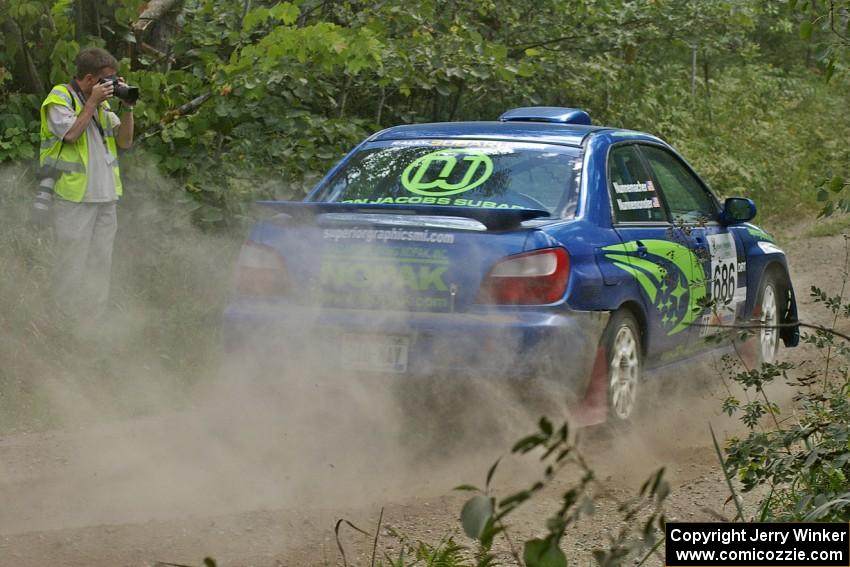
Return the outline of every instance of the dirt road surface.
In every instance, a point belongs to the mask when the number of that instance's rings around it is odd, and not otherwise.
[[[226,566],[343,565],[334,536],[334,524],[342,517],[371,534],[384,507],[380,549],[394,556],[401,547],[397,534],[434,545],[449,537],[472,548],[456,520],[467,494],[451,490],[461,483],[481,484],[490,464],[509,449],[512,440],[533,430],[533,416],[501,398],[478,411],[508,424],[496,433],[484,419],[439,432],[455,441],[450,451],[424,453],[405,440],[412,427],[383,391],[370,384],[317,394],[309,383],[282,391],[268,380],[247,396],[232,378],[212,390],[195,406],[179,412],[103,423],[79,429],[15,434],[0,438],[0,565],[17,567],[122,565],[141,566],[164,562],[198,566],[207,555]],[[598,499],[595,514],[567,532],[564,545],[570,560],[591,564],[590,551],[621,527],[615,501],[635,493],[643,480],[657,467],[666,466],[673,490],[667,505],[668,519],[710,520],[733,515],[708,431],[708,422],[724,435],[741,430],[733,420],[719,414],[721,388],[692,389],[687,385],[677,393],[661,392],[662,411],[631,435],[587,436],[582,444],[590,462],[610,489],[609,497]],[[845,242],[841,236],[811,238],[798,231],[783,235],[780,242],[788,252],[803,321],[829,322],[810,302],[807,292],[813,283],[837,293],[840,285]],[[576,477],[568,472],[510,518],[509,527],[514,542],[545,532],[545,520]],[[533,459],[507,458],[493,479],[497,494],[506,495],[541,477]],[[349,565],[368,565],[373,540],[343,525],[341,535]],[[815,355],[802,347],[783,355],[798,361]],[[663,564],[659,555],[647,564]]]

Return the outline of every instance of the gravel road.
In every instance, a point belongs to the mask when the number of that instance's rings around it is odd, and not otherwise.
[[[497,392],[490,401],[460,400],[477,409],[475,420],[418,434],[419,438],[440,434],[454,440],[452,451],[424,453],[405,437],[418,430],[391,401],[388,391],[376,385],[359,383],[339,390],[319,392],[309,380],[282,393],[272,382],[259,383],[246,395],[233,378],[234,371],[193,406],[177,413],[103,422],[81,428],[0,436],[0,566],[153,566],[157,561],[198,566],[207,555],[226,566],[343,565],[334,536],[334,525],[341,517],[372,534],[383,507],[380,548],[392,555],[400,550],[399,533],[411,540],[435,544],[448,537],[469,547],[456,518],[468,494],[451,490],[461,483],[481,484],[490,464],[509,448],[511,441],[532,430],[534,417]],[[621,527],[615,501],[631,496],[652,471],[664,465],[673,489],[667,505],[667,517],[683,520],[710,520],[733,515],[708,432],[709,421],[724,436],[741,430],[719,411],[720,386],[676,388],[676,394],[663,389],[664,411],[633,433],[612,435],[591,432],[583,436],[582,449],[610,492],[597,502],[595,514],[571,529],[563,541],[570,560],[592,565],[590,550]],[[845,253],[842,236],[810,238],[800,228],[780,239],[789,256],[803,321],[828,322],[807,299],[812,284],[837,292]],[[515,541],[540,534],[559,497],[577,478],[568,472],[510,518],[510,534]],[[533,459],[505,459],[492,482],[498,494],[505,495],[541,477]],[[349,565],[369,565],[372,540],[343,524],[341,532]],[[802,348],[784,352],[784,356],[798,361],[813,354]],[[484,417],[495,415],[507,425],[495,432]],[[498,551],[507,559],[508,548],[501,544]],[[662,565],[658,557],[646,564]]]

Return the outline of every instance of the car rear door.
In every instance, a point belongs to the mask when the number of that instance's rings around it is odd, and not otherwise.
[[[608,183],[612,206],[614,228],[622,241],[621,245],[605,247],[605,258],[635,278],[643,292],[644,309],[647,316],[648,355],[651,364],[657,358],[674,356],[687,346],[687,326],[680,324],[687,300],[687,284],[692,272],[692,265],[688,263],[689,249],[670,242],[672,228],[664,202],[635,143],[626,143],[612,147],[608,159]]]
[[[746,262],[742,252],[742,247],[732,232],[719,222],[719,205],[706,186],[684,161],[665,147],[642,144],[640,150],[670,212],[673,223],[683,242],[689,246],[701,266],[690,282],[690,292],[695,300],[690,307],[696,311],[689,315],[691,350],[701,351],[713,348],[717,345],[705,340],[706,336],[717,331],[708,325],[724,325],[734,323],[739,310],[743,309],[746,298]]]

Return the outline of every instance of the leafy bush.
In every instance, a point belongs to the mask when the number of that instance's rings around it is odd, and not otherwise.
[[[822,367],[807,371],[808,364],[779,363],[735,373],[732,379],[744,389],[745,401],[730,395],[723,403],[724,410],[730,415],[737,414],[749,430],[747,437],[729,439],[726,449],[725,473],[739,477],[744,493],[763,486],[765,495],[760,501],[758,521],[850,521],[850,386],[850,373],[846,362],[850,359],[849,337],[827,328],[816,328],[814,333],[804,335],[803,340],[825,354]],[[850,318],[850,305],[841,294],[833,297],[813,285],[811,295],[815,302],[826,307],[834,316],[833,328],[840,319]],[[796,391],[787,417],[779,404],[771,400],[766,392],[771,383],[784,378]]]
[[[521,567],[565,567],[568,561],[560,546],[563,538],[569,536],[569,530],[580,518],[593,516],[596,500],[614,498],[597,478],[570,437],[567,422],[557,429],[544,416],[538,423],[538,431],[517,441],[511,452],[518,455],[539,454],[543,477],[525,489],[497,498],[492,482],[502,459],[497,460],[488,470],[483,489],[470,485],[460,485],[456,490],[474,492],[461,509],[460,520],[464,533],[477,543],[477,549],[471,550],[450,538],[444,538],[436,544],[410,541],[404,534],[389,530],[402,544],[394,556],[386,552],[380,557],[379,537],[382,527],[383,509],[379,518],[375,536],[342,519],[337,522],[335,530],[337,543],[344,565],[349,565],[340,534],[340,527],[347,526],[369,538],[373,542],[370,564],[384,567],[445,566],[483,567],[499,564],[499,559],[493,550],[494,543],[501,538],[509,551],[511,563]],[[644,564],[663,542],[665,520],[663,505],[670,491],[663,468],[655,472],[643,484],[637,496],[616,504],[621,515],[620,530],[609,535],[609,546],[593,550],[593,558],[600,567]],[[521,550],[510,535],[510,517],[519,508],[537,495],[559,475],[568,470],[579,473],[579,481],[561,495],[559,508],[545,522],[546,535],[523,542]]]
[[[70,77],[75,53],[84,44],[104,45],[121,58],[121,73],[143,91],[136,112],[138,132],[150,131],[143,144],[147,159],[122,158],[125,175],[143,175],[132,170],[153,167],[177,182],[191,204],[192,220],[209,229],[238,226],[256,198],[299,198],[344,153],[371,131],[399,123],[469,119],[493,119],[511,106],[542,104],[585,107],[601,123],[656,132],[677,146],[721,193],[754,196],[769,214],[788,215],[800,200],[813,209],[821,182],[842,176],[846,161],[846,75],[835,71],[831,86],[809,73],[826,59],[810,57],[807,41],[794,31],[810,14],[780,10],[765,2],[658,3],[545,1],[492,0],[478,3],[420,0],[408,4],[292,1],[190,0],[183,3],[163,55],[144,49],[131,27],[144,3],[53,0],[9,0],[7,10],[0,12],[0,25],[9,39],[0,50],[0,162],[35,158],[39,101],[50,85]],[[172,110],[203,94],[212,97],[191,116],[177,118]]]
[[[517,566],[538,567],[566,567],[567,561],[560,544],[570,526],[582,517],[592,515],[594,510],[594,493],[605,495],[605,487],[597,479],[575,445],[571,442],[567,422],[556,430],[548,419],[544,417],[539,420],[539,431],[520,440],[512,448],[513,453],[524,454],[539,452],[544,469],[543,479],[525,489],[498,499],[491,494],[491,482],[498,466],[499,460],[489,469],[483,490],[469,485],[460,486],[459,490],[469,490],[477,493],[466,502],[461,513],[461,521],[466,535],[479,541],[476,564],[480,567],[493,564],[496,558],[490,551],[496,537],[505,537]],[[609,549],[594,549],[593,556],[600,567],[611,567],[633,562],[641,565],[660,544],[658,533],[664,531],[663,503],[669,493],[669,486],[663,478],[664,468],[655,473],[642,485],[637,498],[619,504],[618,509],[622,514],[622,529],[611,538]],[[579,483],[562,494],[560,507],[546,522],[546,536],[525,541],[521,557],[508,534],[509,529],[506,519],[520,506],[542,490],[560,472],[569,467],[581,474]]]

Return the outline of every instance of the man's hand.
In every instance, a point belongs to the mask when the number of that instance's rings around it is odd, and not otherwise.
[[[87,105],[90,104],[96,109],[101,103],[113,95],[113,86],[111,82],[105,83],[97,82],[92,88],[91,93],[86,102]]]
[[[116,141],[118,146],[122,149],[129,149],[133,144],[134,124],[134,120],[132,112],[133,105],[131,105],[122,100],[119,109],[121,113],[121,123],[116,132]],[[123,77],[118,77],[119,86],[127,87],[128,85]]]

